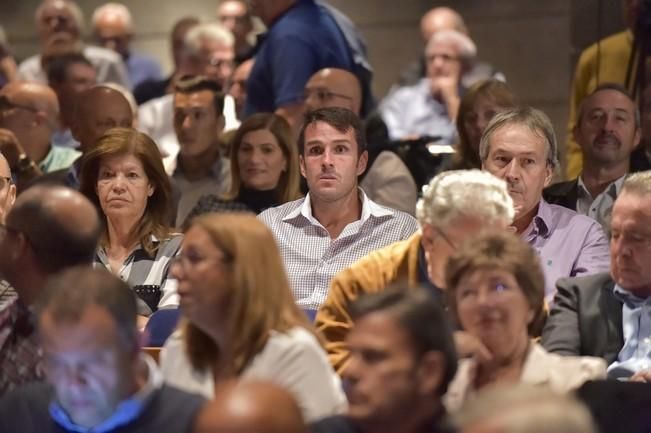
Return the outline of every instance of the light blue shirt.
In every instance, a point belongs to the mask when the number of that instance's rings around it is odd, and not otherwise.
[[[642,299],[632,294],[616,284],[614,288],[614,293],[617,298],[623,302],[622,309],[622,319],[624,344],[619,353],[617,360],[608,367],[608,371],[609,375],[620,376],[627,376],[643,370],[651,368],[651,298]],[[624,374],[628,372],[631,374]]]

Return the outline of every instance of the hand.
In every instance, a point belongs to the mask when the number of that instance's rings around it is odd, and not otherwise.
[[[18,162],[20,155],[24,154],[23,148],[14,133],[8,129],[0,128],[0,151],[7,160],[8,163],[11,168],[15,168]]]
[[[0,75],[4,76],[7,82],[15,81],[17,72],[17,66],[14,58],[8,55],[4,56],[0,56]]]
[[[455,331],[453,336],[456,350],[459,358],[469,357],[473,357],[481,364],[491,361],[493,357],[489,350],[486,347],[478,338],[464,331]]]
[[[458,89],[459,81],[457,75],[450,75],[448,76],[442,76],[436,77],[431,79],[431,88],[433,95],[440,97],[444,102],[459,98],[458,93]]]
[[[646,369],[638,372],[631,376],[629,380],[635,382],[642,382],[647,383],[651,382],[651,369]]]

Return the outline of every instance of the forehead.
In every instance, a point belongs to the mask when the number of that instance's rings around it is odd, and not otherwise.
[[[46,309],[41,315],[39,321],[40,325],[39,330],[43,344],[47,349],[59,352],[69,352],[73,353],[81,351],[86,352],[104,349],[119,338],[118,328],[115,321],[106,309],[97,305],[88,305],[77,320],[57,319],[51,309]]]
[[[614,223],[623,220],[631,220],[635,223],[643,224],[651,230],[651,197],[647,194],[640,194],[636,192],[626,192],[619,195],[615,202],[612,213],[612,222]]]
[[[179,92],[176,93],[174,99],[175,107],[198,106],[204,107],[205,106],[213,106],[214,94],[211,90],[202,90],[198,91],[189,93]]]
[[[514,153],[534,153],[538,155],[544,155],[546,151],[546,141],[541,131],[533,130],[526,125],[517,123],[512,123],[503,125],[494,130],[489,140],[490,150],[491,153],[498,151],[506,151]]]
[[[432,43],[428,45],[427,50],[427,54],[446,53],[458,53],[458,48],[457,44],[451,41],[438,41]]]
[[[621,92],[611,89],[607,89],[596,92],[585,100],[584,107],[585,111],[591,111],[597,109],[616,109],[625,111],[632,114],[635,109],[634,102]]]
[[[47,3],[47,5],[42,8],[39,18],[43,20],[54,17],[63,16],[67,18],[72,18],[72,13],[65,1],[53,1]]]
[[[206,230],[201,227],[197,225],[193,225],[185,233],[183,242],[184,248],[193,248],[202,250],[207,251],[212,250],[217,251],[221,251],[214,243],[211,239],[210,234]]]
[[[407,353],[412,351],[411,338],[409,334],[403,326],[389,313],[385,311],[377,311],[365,315],[359,319],[355,321],[355,325],[352,329],[347,340],[350,345],[359,346],[395,352],[403,352]]]
[[[342,132],[326,122],[322,121],[317,121],[309,124],[305,129],[305,138],[306,144],[313,142],[321,142],[325,143],[333,141],[347,141],[356,145],[355,131],[351,126],[344,132]]]
[[[218,9],[218,15],[221,17],[228,17],[232,16],[239,17],[246,15],[246,9],[245,5],[241,2],[235,1],[226,1],[222,2]]]
[[[200,41],[200,54],[229,54],[233,52],[233,46],[224,43],[220,41],[206,38],[202,38]]]
[[[127,166],[138,169],[143,170],[143,165],[141,161],[138,157],[131,153],[123,153],[121,154],[114,155],[103,157],[100,161],[100,166],[114,167]]]

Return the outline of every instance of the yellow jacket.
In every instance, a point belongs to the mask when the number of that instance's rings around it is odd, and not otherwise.
[[[362,295],[379,292],[389,287],[397,286],[402,288],[418,286],[418,258],[421,240],[421,234],[419,230],[409,238],[372,252],[349,267],[340,272],[332,279],[326,301],[319,310],[316,317],[316,326],[325,338],[326,342],[325,346],[331,363],[338,373],[342,371],[348,356],[348,350],[345,344],[346,335],[353,325],[349,312],[349,307],[351,303]]]
[[[632,33],[627,30],[602,39],[599,44],[599,48],[596,42],[582,52],[576,67],[570,98],[568,127],[566,145],[567,179],[573,179],[578,177],[582,170],[582,150],[573,138],[573,129],[576,123],[579,106],[583,99],[587,96],[600,84],[609,82],[625,84],[627,66],[632,49]]]

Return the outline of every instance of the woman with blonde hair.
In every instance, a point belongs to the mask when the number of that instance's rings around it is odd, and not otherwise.
[[[170,260],[178,253],[183,235],[174,232],[169,224],[171,203],[171,186],[164,169],[158,148],[150,137],[132,128],[114,128],[108,130],[83,157],[80,172],[80,189],[98,208],[105,224],[105,231],[101,239],[95,260],[97,266],[103,266],[130,284],[139,297],[139,314],[147,317],[159,308],[179,305],[176,292],[176,281],[169,276]]]
[[[250,211],[259,213],[268,208],[298,199],[302,196],[300,189],[300,176],[297,147],[292,138],[291,128],[285,119],[273,113],[259,113],[246,118],[234,135],[231,145],[231,188],[225,195],[219,196],[213,194],[203,196],[186,219],[185,226],[197,215],[209,212],[234,211]]]
[[[183,325],[167,342],[161,354],[161,366],[167,382],[179,388],[213,398],[217,385],[231,378],[269,380],[289,390],[296,398],[306,420],[313,420],[345,410],[345,399],[339,381],[305,315],[296,305],[292,296],[282,260],[270,230],[252,214],[238,213],[223,213],[197,216],[186,231],[182,252],[172,268],[172,273],[178,280],[181,309],[185,319]]]

